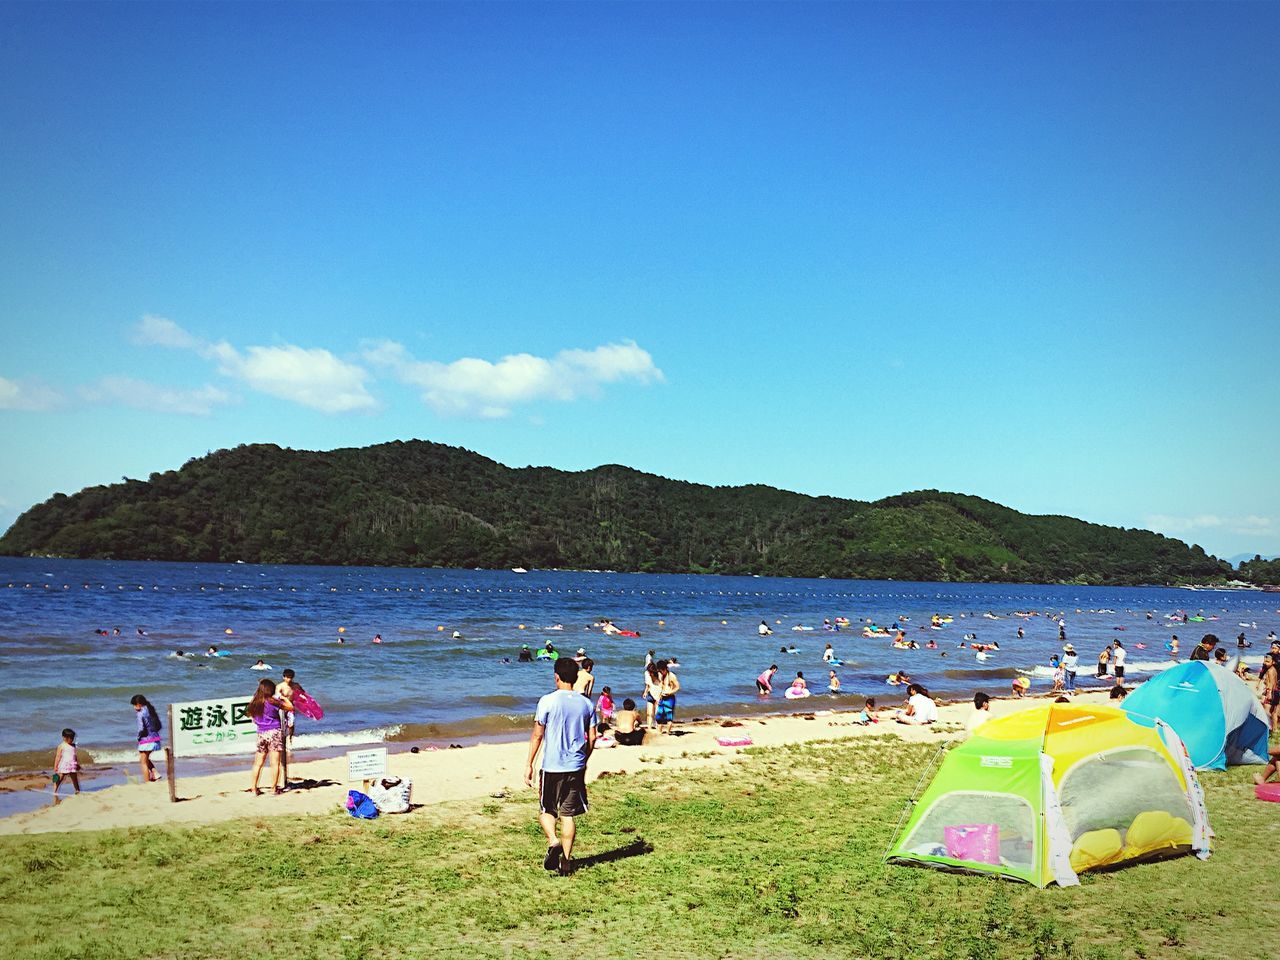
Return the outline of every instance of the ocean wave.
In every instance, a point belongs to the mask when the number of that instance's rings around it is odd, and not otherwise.
[[[291,742],[290,752],[314,750],[366,744],[376,744],[395,740],[402,729],[400,724],[349,731],[334,731],[297,734]],[[80,749],[81,762],[86,764],[111,765],[137,762],[138,754],[135,746],[125,747],[110,747],[92,750]],[[8,757],[0,758],[0,765],[4,764]]]
[[[4,691],[4,699],[12,701],[41,701],[92,700],[101,698],[120,699],[128,707],[127,700],[137,693],[144,693],[158,703],[165,698],[157,694],[185,689],[180,685],[141,682],[133,684],[98,687],[44,686],[15,687]]]
[[[402,725],[398,732],[387,739],[396,742],[447,740],[498,735],[509,735],[516,732],[528,732],[534,716],[530,712],[515,714],[492,714],[435,723],[411,723]]]
[[[1054,668],[1042,665],[1038,665],[1030,668],[1016,668],[1015,672],[1020,675],[1029,677],[1044,678],[1052,678],[1055,672]]]
[[[983,680],[995,678],[1011,679],[1020,672],[1013,667],[993,667],[986,669],[977,668],[963,669],[948,669],[943,671],[942,676],[949,680]]]
[[[1144,673],[1159,672],[1176,665],[1179,661],[1175,661],[1171,659],[1156,661],[1128,661],[1126,664],[1126,672],[1140,672]]]
[[[466,698],[466,702],[480,705],[500,707],[516,707],[527,701],[518,697],[507,695],[484,695],[482,696],[470,696]]]

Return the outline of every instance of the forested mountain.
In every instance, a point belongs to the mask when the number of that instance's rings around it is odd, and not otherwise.
[[[1239,579],[1258,584],[1273,584],[1280,585],[1280,558],[1266,559],[1259,555],[1255,555],[1253,559],[1240,563],[1238,575]]]
[[[257,444],[219,451],[170,472],[55,497],[23,513],[0,541],[0,554],[95,558],[472,567],[541,567],[915,580],[1080,582],[1129,584],[1219,580],[1231,576],[1230,567],[1196,547],[1147,531],[1100,526],[1071,518],[1027,515],[976,497],[930,491],[903,494],[872,503],[798,494],[765,486],[715,487],[671,480],[612,464],[577,473],[539,467],[512,469],[466,450],[423,441],[399,442],[317,453]]]

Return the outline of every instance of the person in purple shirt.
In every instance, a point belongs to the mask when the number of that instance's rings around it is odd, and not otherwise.
[[[538,783],[539,797],[539,821],[549,843],[543,866],[548,870],[558,870],[562,876],[572,872],[572,851],[576,833],[576,818],[589,810],[584,771],[595,741],[594,708],[590,700],[573,689],[580,668],[571,658],[562,657],[554,663],[555,691],[540,698],[531,735],[525,778],[526,784],[533,786],[535,761],[541,749],[542,760]],[[560,822],[559,838],[556,832],[557,818]]]
[[[254,721],[257,732],[257,746],[252,771],[252,784],[250,790],[255,796],[262,794],[257,785],[265,758],[270,757],[273,792],[278,795],[284,792],[280,782],[281,772],[281,756],[284,746],[282,723],[283,711],[293,711],[293,705],[289,699],[276,696],[276,683],[268,678],[262,678],[253,698],[246,711]]]
[[[132,697],[130,702],[136,712],[137,722],[137,737],[141,775],[144,782],[155,782],[162,779],[152,761],[151,756],[162,749],[161,733],[162,725],[157,711],[141,693]]]

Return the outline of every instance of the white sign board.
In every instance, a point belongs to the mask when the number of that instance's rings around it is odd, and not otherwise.
[[[176,703],[172,705],[172,736],[175,756],[223,755],[253,753],[256,749],[256,725],[247,712],[252,697],[236,696],[198,702]]]
[[[370,780],[385,776],[386,772],[387,749],[385,747],[356,751],[350,751],[346,754],[348,765],[348,781],[363,780]]]

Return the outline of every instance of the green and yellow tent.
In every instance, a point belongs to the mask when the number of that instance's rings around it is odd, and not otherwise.
[[[1037,885],[1077,885],[1080,872],[1188,853],[1207,859],[1211,835],[1201,790],[1183,744],[1168,725],[1142,726],[1117,707],[1052,703],[986,722],[966,741],[948,751],[938,771],[909,814],[886,858],[892,862],[996,875]]]

